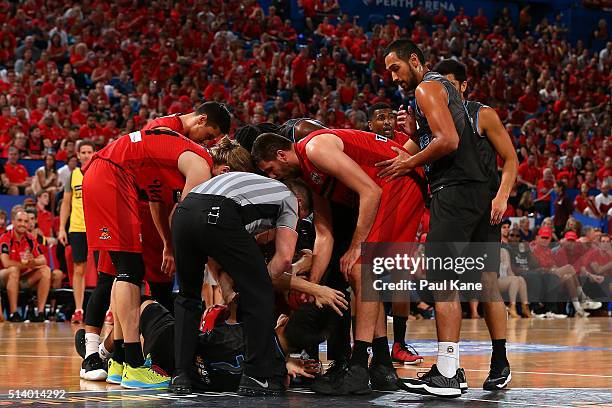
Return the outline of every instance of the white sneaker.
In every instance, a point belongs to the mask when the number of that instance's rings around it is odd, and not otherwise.
[[[581,302],[581,305],[582,309],[587,310],[596,310],[602,307],[602,303],[600,302],[593,301],[589,299],[585,300],[586,301]]]
[[[547,312],[546,315],[547,318],[554,319],[562,319],[567,318],[567,315],[563,314],[558,314],[551,312]]]
[[[545,319],[547,317],[545,313],[541,314],[532,313],[532,316],[537,319]]]
[[[579,311],[577,311],[575,315],[577,317],[583,317],[585,318],[589,316],[590,314],[590,313],[583,310]]]

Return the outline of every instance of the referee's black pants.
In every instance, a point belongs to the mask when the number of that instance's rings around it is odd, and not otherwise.
[[[201,290],[203,281],[204,266],[209,256],[216,260],[234,281],[234,286],[239,295],[239,313],[242,317],[246,344],[244,374],[260,378],[272,378],[274,365],[274,294],[272,284],[264,258],[253,237],[246,231],[239,212],[239,207],[233,200],[220,196],[190,193],[176,209],[172,221],[172,233],[177,275],[179,284],[179,293],[175,301],[175,360],[177,369],[191,370],[194,366],[194,355],[196,350],[198,327],[202,312]]]

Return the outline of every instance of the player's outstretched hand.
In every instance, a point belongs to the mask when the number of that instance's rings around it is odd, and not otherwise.
[[[403,150],[394,146],[390,148],[399,154],[391,159],[376,163],[376,167],[381,167],[382,169],[378,174],[379,177],[389,177],[393,179],[407,174],[414,169],[409,160],[411,156]]]
[[[337,290],[330,288],[326,286],[319,285],[317,292],[314,296],[316,306],[320,308],[327,306],[331,307],[335,312],[341,316],[343,315],[343,310],[347,310],[349,303],[345,298],[343,293]]]
[[[295,378],[299,375],[305,377],[309,378],[313,378],[316,374],[320,373],[321,367],[319,362],[315,360],[304,360],[290,357],[286,363],[287,372],[290,377]]]

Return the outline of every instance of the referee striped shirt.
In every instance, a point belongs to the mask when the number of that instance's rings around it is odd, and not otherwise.
[[[248,232],[254,234],[274,228],[284,227],[296,230],[298,219],[298,200],[285,184],[267,177],[252,173],[240,172],[229,172],[214,177],[192,189],[191,193],[221,196],[231,199],[239,205],[242,219]]]

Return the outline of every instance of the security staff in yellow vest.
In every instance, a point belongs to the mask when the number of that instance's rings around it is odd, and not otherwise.
[[[72,250],[72,255],[74,267],[73,280],[73,292],[75,301],[76,309],[71,321],[74,323],[79,324],[83,322],[83,307],[85,287],[85,274],[87,263],[88,249],[84,217],[82,195],[82,186],[83,174],[80,168],[75,168],[64,187],[64,194],[60,211],[60,222],[58,238],[63,245],[70,243]],[[95,151],[95,145],[90,140],[82,140],[78,143],[77,154],[81,166],[85,166],[89,162]],[[67,237],[66,230],[66,223],[70,216],[69,237]]]

